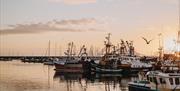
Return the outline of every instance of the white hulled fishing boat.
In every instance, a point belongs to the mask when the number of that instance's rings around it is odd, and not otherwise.
[[[140,61],[140,57],[135,55],[134,54],[134,49],[132,40],[130,43],[128,41],[124,42],[125,41],[121,40],[121,46],[117,46],[113,45],[112,44],[110,41],[110,34],[108,34],[107,38],[106,36],[105,47],[105,53],[101,60],[100,60],[99,64],[92,63],[92,71],[98,72],[101,73],[132,73],[136,73],[140,71],[150,71],[148,70],[152,69],[152,65],[149,63],[144,62]]]
[[[180,91],[180,73],[166,73],[158,71],[151,71],[147,72],[147,74],[143,77],[146,77],[140,80],[141,81],[130,82],[129,85],[129,91]]]

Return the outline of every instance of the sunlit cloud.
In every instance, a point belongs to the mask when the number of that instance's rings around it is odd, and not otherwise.
[[[96,3],[97,0],[49,0],[50,2],[61,3],[67,4],[70,5],[74,5],[85,4],[92,3]]]
[[[48,0],[51,2],[59,3],[63,3],[69,5],[73,5],[86,4],[91,3],[95,3],[99,0]],[[178,0],[160,0],[160,1],[173,4],[177,4]],[[129,0],[133,3],[138,4],[142,4],[145,2],[141,0]],[[112,2],[117,0],[104,0],[102,1]]]
[[[82,18],[84,19],[80,19],[78,20],[76,19],[72,20],[74,19],[68,20],[64,20],[60,21],[54,20],[54,23],[62,25],[72,24],[73,25],[77,25],[86,24],[84,25],[89,24],[96,23],[96,19],[92,18],[88,19],[86,18]]]
[[[93,18],[83,18],[81,19],[76,19],[62,20],[58,21],[60,20],[55,20],[49,21],[45,23],[39,22],[40,23],[28,24],[23,24],[9,25],[8,28],[2,29],[0,29],[0,34],[4,35],[5,34],[26,34],[35,33],[50,32],[54,31],[59,32],[77,32],[94,31],[98,31],[98,29],[96,29],[95,25],[97,25],[97,20]]]

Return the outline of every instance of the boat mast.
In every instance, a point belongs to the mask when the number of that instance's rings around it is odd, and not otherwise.
[[[85,45],[83,45],[80,50],[78,56],[78,57],[82,56],[82,52],[85,48]]]
[[[55,51],[54,55],[56,56],[57,51],[56,53],[57,47],[57,43],[55,41],[55,44],[54,53]]]
[[[70,56],[72,56],[72,41],[70,44]]]
[[[178,31],[179,29],[178,33],[177,42],[177,48],[178,46],[177,50],[179,57],[180,55],[180,46],[179,48],[180,44],[180,0],[178,0],[179,2],[179,10],[178,8],[179,16],[179,26],[178,29],[179,27]]]
[[[162,38],[162,34],[160,33],[158,34],[159,38],[159,49],[158,47],[159,53],[159,61],[162,61],[163,57],[163,47],[161,43],[162,39],[161,41]]]
[[[48,48],[48,55],[50,58],[50,41],[49,39]]]
[[[111,34],[109,32],[107,37],[105,37],[107,41],[105,41],[106,50],[106,54],[109,54],[110,53],[110,49],[111,45],[110,38]]]
[[[127,54],[127,49],[125,43],[123,39],[121,39],[121,41],[120,46],[121,44],[120,49],[120,54],[123,55]],[[126,42],[127,44],[127,41]]]
[[[62,54],[61,45],[59,45],[59,46],[59,56],[62,56],[61,52]]]
[[[73,50],[73,42],[71,42],[70,54],[70,56],[74,55],[72,54]]]
[[[68,47],[67,54],[69,58],[70,55],[70,49],[71,43],[68,43]]]
[[[67,59],[69,59],[71,55],[70,56],[71,52],[70,54],[71,50],[71,43],[72,42],[68,43],[68,48],[66,52],[64,52],[66,56],[67,54]]]
[[[94,48],[91,44],[91,46],[89,50],[89,54],[90,56],[94,56]]]
[[[178,0],[179,2],[179,10],[178,8],[179,16],[179,27],[178,27],[179,29],[178,34],[177,41],[176,45],[177,43],[177,57],[179,58],[176,58],[180,60],[180,0]],[[180,62],[178,65],[180,71]]]
[[[179,1],[179,10],[178,8],[179,16],[179,25],[178,38],[178,42],[180,42],[180,0]]]

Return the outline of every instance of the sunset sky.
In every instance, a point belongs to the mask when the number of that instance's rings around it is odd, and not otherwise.
[[[3,55],[45,55],[48,45],[48,41],[51,40],[52,55],[55,55],[55,44],[56,46],[56,53],[57,55],[63,52],[66,48],[68,42],[74,41],[78,49],[81,45],[85,44],[88,48],[93,45],[96,49],[100,49],[104,47],[104,37],[107,36],[107,33],[111,33],[112,35],[111,39],[113,44],[117,44],[121,39],[128,40],[133,40],[134,42],[135,49],[138,53],[150,55],[157,53],[158,45],[158,34],[162,32],[164,43],[164,47],[166,52],[170,52],[174,50],[175,46],[174,41],[177,37],[178,25],[178,0],[0,0],[0,56]],[[154,39],[148,46],[145,42],[141,37],[143,36],[149,39]]]

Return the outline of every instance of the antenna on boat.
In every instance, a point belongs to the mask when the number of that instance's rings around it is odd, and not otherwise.
[[[162,33],[160,33],[158,34],[159,38],[159,49],[158,47],[159,53],[159,61],[162,61],[163,53],[163,47],[161,41],[162,43],[161,37],[162,39]]]
[[[106,50],[106,54],[110,53],[110,49],[111,45],[110,39],[111,33],[108,33],[108,36],[104,38],[108,41],[105,41]]]
[[[59,56],[62,56],[61,52],[62,54],[62,49],[60,48],[62,48],[60,44],[59,46]]]
[[[80,50],[79,55],[78,53],[78,57],[82,56],[84,54],[87,54],[86,51],[85,45],[83,45]],[[83,50],[83,53],[82,52]]]
[[[179,26],[178,37],[178,41],[180,44],[180,0],[178,0],[179,2],[179,10],[178,8],[179,16]]]
[[[50,41],[49,39],[48,48],[48,55],[50,58]]]
[[[177,41],[174,42],[176,42],[175,45],[176,46],[175,51],[175,58],[176,56],[179,60],[180,56],[180,0],[178,0],[179,2],[178,6],[179,6],[178,12],[179,12],[178,18],[179,18],[178,24],[179,22],[178,27],[178,32]]]
[[[125,43],[123,39],[121,39],[120,48],[120,54],[123,55],[127,54],[127,47],[126,49],[127,45],[126,47]],[[127,42],[126,41],[126,43],[127,43]]]
[[[55,42],[54,54],[56,57],[57,55],[56,56],[57,53],[57,43]]]
[[[179,1],[179,11],[178,9],[179,13],[179,28],[177,40],[177,45],[180,45],[180,0]],[[178,47],[178,50],[180,56],[180,47]]]
[[[75,43],[71,42],[70,51],[70,55],[71,57],[73,53],[71,52],[73,52],[73,48],[74,44]]]
[[[91,48],[90,46],[89,52],[90,56],[94,56],[94,48],[91,44]]]

